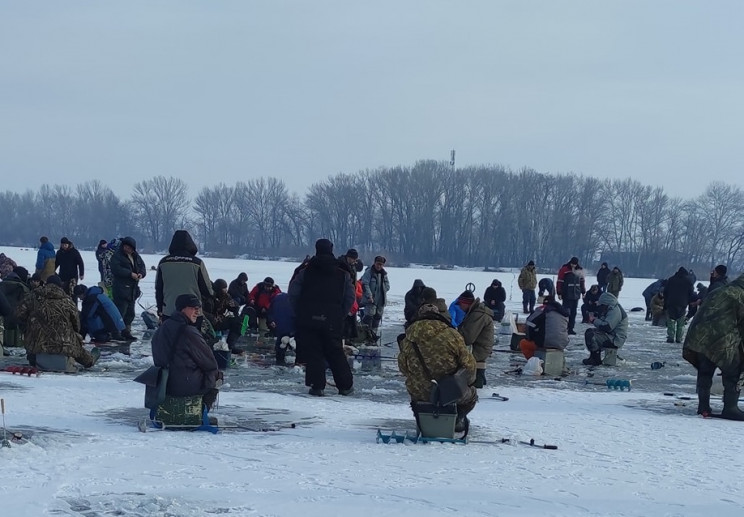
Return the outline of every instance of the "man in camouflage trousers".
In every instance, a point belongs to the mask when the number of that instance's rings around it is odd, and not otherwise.
[[[472,354],[467,350],[462,336],[453,328],[435,305],[425,303],[419,309],[411,324],[404,335],[399,336],[399,346],[398,365],[401,372],[406,378],[406,387],[412,401],[429,402],[432,388],[432,380],[427,374],[412,344],[417,345],[432,376],[436,379],[453,374],[462,367],[468,371],[470,385],[475,381],[476,363]],[[457,402],[458,418],[455,431],[462,432],[467,426],[467,415],[475,406],[478,399],[476,389],[471,386],[468,393]]]
[[[744,274],[726,286],[717,289],[708,295],[695,316],[685,338],[683,348],[683,358],[697,368],[697,387],[699,403],[697,413],[705,416],[711,413],[710,400],[710,391],[716,366],[721,370],[724,390],[721,417],[732,420],[744,421],[744,413],[738,407],[740,388],[739,380],[744,367],[744,352],[742,338],[744,334]]]

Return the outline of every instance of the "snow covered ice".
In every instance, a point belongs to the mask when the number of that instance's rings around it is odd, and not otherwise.
[[[629,339],[620,353],[626,362],[618,367],[598,367],[592,372],[579,364],[586,355],[580,324],[566,355],[572,374],[562,381],[519,377],[504,373],[525,361],[515,354],[494,353],[487,370],[488,385],[480,391],[481,400],[471,415],[471,439],[486,441],[508,437],[558,445],[556,452],[511,445],[376,444],[375,429],[403,432],[416,429],[403,382],[393,361],[385,361],[381,373],[355,372],[356,395],[349,397],[307,398],[302,372],[244,362],[228,370],[216,414],[271,429],[293,422],[297,427],[265,432],[228,431],[218,434],[178,432],[138,433],[136,422],[148,413],[142,406],[143,388],[130,380],[151,363],[147,341],[134,344],[132,357],[117,354],[102,357],[92,371],[77,375],[45,374],[38,378],[3,373],[0,377],[0,396],[5,399],[7,429],[23,431],[29,442],[0,449],[2,516],[201,516],[206,515],[326,517],[330,515],[418,516],[587,515],[646,516],[739,516],[743,512],[741,425],[731,421],[695,417],[695,370],[681,359],[680,344],[666,344],[664,329],[651,327],[641,313],[630,313]],[[508,292],[507,311],[518,312],[522,305],[515,274],[464,270],[402,269],[390,267],[391,297],[383,322],[383,341],[393,341],[402,326],[403,296],[418,277],[450,302],[472,281],[479,297],[493,278],[500,278]],[[249,286],[271,275],[284,291],[295,264],[205,258],[211,278],[233,279],[243,270],[249,274]],[[644,305],[641,292],[652,280],[627,278],[619,299],[626,309]],[[606,378],[631,378],[633,391],[612,391],[583,381],[603,382]],[[32,270],[36,250],[0,249],[20,264]],[[143,306],[154,304],[154,271],[143,280]],[[93,252],[82,252],[88,273],[84,283],[91,285],[98,276]],[[692,396],[691,401],[664,396],[663,392]],[[4,364],[21,364],[22,356],[4,358]],[[493,392],[509,397],[508,403],[490,399]],[[659,371],[649,368],[653,360],[667,363]],[[138,317],[134,334],[143,335],[144,325]],[[148,268],[161,257],[143,255]],[[385,347],[383,356],[393,358],[396,350]],[[509,348],[503,335],[498,349]],[[714,409],[721,407],[720,398],[713,398]]]

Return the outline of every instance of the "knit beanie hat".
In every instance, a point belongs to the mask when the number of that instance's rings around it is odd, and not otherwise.
[[[330,240],[323,238],[317,240],[315,244],[316,254],[333,254],[333,244]]]
[[[359,255],[357,250],[353,248],[350,248],[346,253],[346,257],[356,259],[358,259]]]
[[[721,264],[722,265],[717,265],[714,269],[716,273],[720,276],[726,276],[727,274],[727,268],[726,266]]]
[[[472,292],[468,290],[465,290],[458,298],[458,302],[461,303],[471,304],[473,303],[475,298]]]
[[[57,275],[56,274],[48,277],[46,281],[47,284],[51,284],[56,285],[60,287],[64,286],[63,285],[61,278]]]

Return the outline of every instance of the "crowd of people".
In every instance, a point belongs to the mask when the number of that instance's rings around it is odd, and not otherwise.
[[[231,353],[242,353],[237,341],[246,333],[275,337],[276,364],[285,365],[287,349],[295,349],[297,363],[305,364],[305,383],[311,395],[323,396],[327,387],[325,371],[330,368],[337,391],[343,396],[354,393],[353,376],[346,353],[350,342],[363,328],[377,341],[390,289],[385,257],[379,254],[365,270],[354,248],[336,258],[331,240],[317,239],[314,256],[308,256],[294,272],[286,293],[268,276],[250,288],[245,271],[229,282],[222,278],[212,281],[192,237],[186,230],[175,231],[167,253],[154,268],[156,312],[160,323],[152,339],[155,366],[170,366],[174,380],[168,382],[168,392],[175,396],[202,395],[206,407],[213,404],[220,375],[211,346],[223,336]],[[100,241],[95,253],[101,282],[90,287],[83,284],[85,271],[81,255],[67,236],[62,238],[57,252],[47,237],[41,236],[34,275],[0,255],[0,313],[4,321],[4,344],[25,347],[31,365],[38,354],[63,355],[88,368],[101,356],[99,348],[85,349],[87,335],[96,346],[111,341],[135,341],[132,325],[140,292],[139,283],[148,272],[132,237]],[[471,387],[458,402],[458,430],[467,427],[467,415],[477,403],[477,389],[487,385],[486,366],[494,344],[494,326],[505,318],[507,293],[500,280],[494,279],[485,291],[482,301],[467,289],[449,304],[419,278],[405,295],[404,332],[398,336],[398,364],[413,402],[429,398],[432,375],[449,375],[465,369]],[[712,270],[708,288],[697,282],[693,272],[682,267],[669,278],[656,280],[644,292],[648,320],[667,327],[667,343],[684,343],[684,357],[698,369],[699,414],[710,413],[709,394],[712,373],[717,366],[724,374],[724,417],[741,420],[744,416],[738,409],[738,376],[744,366],[741,336],[744,320],[739,302],[744,293],[744,279],[728,284],[726,266],[720,265]],[[585,272],[575,256],[558,269],[555,285],[549,277],[537,281],[537,265],[531,260],[521,269],[518,280],[524,313],[528,315],[526,336],[520,345],[527,359],[541,349],[564,349],[575,332],[579,309],[582,323],[589,325],[583,337],[589,356],[582,362],[589,366],[601,365],[603,349],[621,349],[628,336],[628,315],[619,300],[624,282],[622,271],[603,262],[597,272],[597,283],[586,289]],[[725,316],[725,325],[716,325],[716,318]],[[685,339],[684,331],[689,321],[693,322]]]

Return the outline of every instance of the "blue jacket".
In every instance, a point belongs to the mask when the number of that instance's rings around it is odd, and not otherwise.
[[[453,327],[458,328],[464,319],[466,314],[460,307],[456,298],[449,306],[449,311],[452,320],[451,323]]]
[[[45,265],[46,260],[51,259],[55,259],[56,255],[55,248],[51,242],[47,241],[46,243],[41,244],[37,253],[36,270],[43,270]]]
[[[89,334],[94,337],[97,332],[104,331],[111,333],[116,331],[120,332],[124,330],[126,326],[119,311],[111,299],[103,293],[103,289],[97,286],[92,286],[87,290],[82,303],[82,308],[80,318],[82,335]]]
[[[281,293],[274,297],[268,311],[268,317],[269,321],[275,323],[274,334],[279,337],[294,335],[295,331],[295,319],[294,312],[287,293]]]

